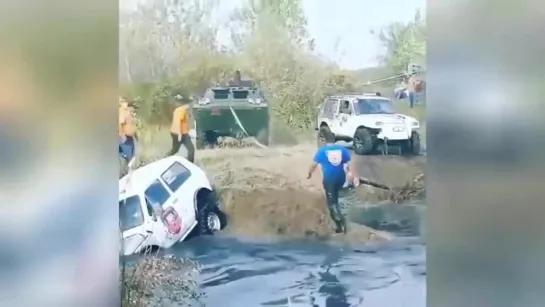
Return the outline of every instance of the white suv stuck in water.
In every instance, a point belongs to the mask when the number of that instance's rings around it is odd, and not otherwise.
[[[211,234],[223,228],[226,224],[226,216],[220,209],[216,195],[204,171],[197,166],[181,156],[171,156],[140,167],[119,180],[119,207],[120,229],[122,233],[122,251],[124,255],[139,253],[153,247],[169,248],[176,243],[182,241],[195,229],[202,234]]]
[[[353,143],[354,153],[361,155],[373,153],[380,147],[384,149],[391,145],[399,145],[402,153],[418,155],[421,149],[419,132],[420,124],[415,118],[396,113],[390,99],[374,94],[361,94],[359,95],[347,95],[331,96],[325,99],[320,109],[316,124],[316,130],[318,130],[318,147],[324,143],[323,135],[324,131],[330,131],[336,136],[336,140],[340,140]]]

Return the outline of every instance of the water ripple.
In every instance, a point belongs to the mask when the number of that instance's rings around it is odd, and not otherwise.
[[[260,244],[244,242],[231,238],[224,238],[219,237],[199,237],[176,247],[172,250],[177,256],[189,257],[197,260],[202,264],[201,284],[207,295],[205,302],[207,306],[249,306],[288,306],[337,307],[360,306],[417,307],[425,306],[425,285],[426,281],[425,246],[419,239],[400,239],[393,243],[370,245],[358,248],[339,247],[317,242],[295,242],[268,244]]]

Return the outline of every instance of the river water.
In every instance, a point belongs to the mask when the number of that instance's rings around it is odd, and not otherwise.
[[[375,212],[364,219],[355,219],[356,222],[376,225],[397,232],[396,240],[386,243],[376,243],[359,246],[343,246],[326,242],[308,241],[291,241],[279,243],[266,243],[246,242],[229,236],[198,237],[176,246],[169,251],[180,257],[188,257],[199,262],[202,267],[200,284],[206,295],[204,302],[207,306],[236,307],[271,306],[312,306],[337,307],[354,306],[421,307],[425,306],[426,289],[426,275],[425,242],[419,237],[424,228],[420,223],[421,218],[414,214],[415,210],[400,210],[386,207],[378,214],[376,207],[371,208]],[[369,216],[375,216],[374,221]]]

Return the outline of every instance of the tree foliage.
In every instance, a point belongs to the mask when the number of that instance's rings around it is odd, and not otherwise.
[[[244,77],[253,79],[266,90],[272,103],[274,119],[294,128],[306,129],[313,124],[317,104],[329,93],[353,88],[354,81],[343,74],[334,66],[313,54],[314,42],[306,28],[307,23],[299,0],[247,0],[242,7],[234,11],[225,24],[217,24],[218,0],[188,1],[176,0],[158,1],[145,1],[135,12],[125,12],[121,19],[120,77],[125,89],[123,94],[138,101],[142,117],[151,122],[162,122],[167,116],[169,109],[166,103],[168,99],[176,94],[187,95],[198,95],[213,83],[225,83],[235,70],[240,69]]]
[[[372,33],[376,34],[384,49],[384,53],[381,58],[382,62],[397,72],[404,72],[407,68],[407,64],[416,62],[423,66],[425,65],[426,49],[426,23],[419,10],[417,10],[412,20],[406,23],[400,22],[394,22],[387,25],[378,31]]]

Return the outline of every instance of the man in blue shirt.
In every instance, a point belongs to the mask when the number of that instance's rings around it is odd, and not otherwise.
[[[323,177],[323,184],[326,194],[326,198],[331,217],[336,225],[336,233],[347,232],[346,224],[346,220],[339,207],[339,193],[348,179],[356,185],[360,182],[352,175],[348,165],[351,159],[349,150],[343,146],[335,144],[335,136],[329,131],[324,134],[326,145],[318,149],[314,157],[314,161],[310,167],[307,178],[310,179],[317,166],[321,166]]]

